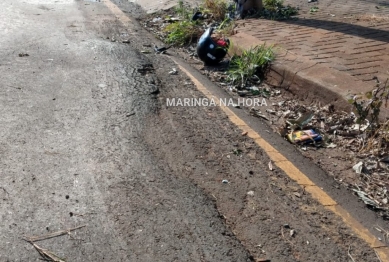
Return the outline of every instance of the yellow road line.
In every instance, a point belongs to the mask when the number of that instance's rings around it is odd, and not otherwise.
[[[304,174],[277,150],[266,141],[256,132],[226,106],[220,106],[231,122],[238,126],[242,131],[247,132],[247,135],[255,141],[257,145],[263,149],[274,163],[278,167],[282,170],[293,180],[297,182],[300,186],[304,187],[306,191],[310,193],[312,197],[320,203],[326,208],[342,218],[345,223],[362,239],[366,241],[375,251],[382,261],[389,261],[389,248],[381,242],[366,228],[355,219],[323,190],[317,186]],[[172,58],[172,59],[180,68],[185,73],[189,76],[196,86],[198,90],[202,92],[207,97],[215,101],[219,101],[219,98],[215,96],[188,71]],[[132,20],[127,16],[114,4],[110,0],[105,0],[104,3],[121,22],[125,24],[132,23]]]

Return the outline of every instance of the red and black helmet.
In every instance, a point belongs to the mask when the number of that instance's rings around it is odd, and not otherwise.
[[[197,46],[197,53],[200,59],[207,65],[215,65],[222,61],[227,53],[228,51],[229,44],[229,40],[222,40],[214,41],[211,36],[213,32],[214,28],[210,26],[204,33],[199,40]]]

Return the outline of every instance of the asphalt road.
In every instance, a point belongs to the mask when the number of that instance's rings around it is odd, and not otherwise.
[[[19,1],[7,0],[0,3],[1,17],[0,116],[0,196],[1,225],[0,230],[0,261],[38,261],[40,257],[32,245],[22,240],[23,236],[42,236],[61,230],[87,225],[67,235],[37,242],[37,245],[69,261],[249,261],[249,254],[234,237],[222,234],[226,229],[213,203],[196,187],[188,181],[179,180],[155,166],[153,157],[138,136],[144,131],[144,118],[156,111],[156,76],[148,71],[149,61],[137,51],[125,44],[105,39],[92,27],[97,24],[105,24],[105,19],[86,20],[87,13],[104,17],[109,11],[102,5],[83,11],[79,9],[90,2],[76,1]]]
[[[59,231],[86,225],[64,235],[35,242],[44,254],[51,254],[68,261],[251,261],[267,258],[276,261],[348,261],[349,248],[357,261],[376,261],[374,251],[358,238],[337,218],[314,201],[281,172],[269,172],[267,166],[269,159],[250,139],[241,136],[239,129],[231,124],[217,107],[191,108],[165,107],[165,99],[171,97],[200,97],[199,93],[181,72],[175,77],[167,74],[175,64],[162,55],[144,55],[139,50],[148,48],[153,39],[139,28],[123,26],[103,3],[94,1],[48,0],[2,0],[0,4],[0,146],[0,261],[40,261],[41,256],[33,245],[22,238],[34,236],[46,237]],[[229,179],[229,184],[220,183],[224,179]],[[130,39],[130,44],[121,41]]]

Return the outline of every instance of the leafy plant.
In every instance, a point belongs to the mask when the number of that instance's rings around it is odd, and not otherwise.
[[[289,5],[285,6],[284,5],[284,1],[282,0],[263,0],[264,8],[263,10],[259,12],[259,17],[270,19],[278,20],[287,19],[294,15],[298,15],[298,9]]]
[[[201,28],[196,24],[197,23],[192,21],[188,21],[183,21],[177,22],[169,25],[163,30],[167,32],[168,32],[168,36],[166,37],[165,42],[169,44],[180,46],[190,43],[196,39],[197,39],[200,34],[201,36]]]
[[[183,1],[184,0],[179,0],[178,3],[178,4],[175,8],[175,13],[182,18],[189,21],[191,18],[192,10],[190,8],[186,7]]]
[[[231,36],[235,34],[235,29],[236,25],[234,21],[235,20],[228,19],[230,18],[225,18],[223,22],[222,22],[218,28],[218,32],[223,35],[226,36]]]
[[[389,106],[388,105],[389,97],[389,89],[388,80],[386,80],[385,84],[379,86],[375,89],[366,93],[365,96],[367,100],[361,95],[355,96],[351,99],[349,101],[354,107],[356,111],[357,115],[357,123],[359,124],[363,123],[367,120],[371,120],[371,125],[378,127],[379,125],[379,115],[382,107],[385,102],[385,107]]]
[[[266,9],[271,10],[276,10],[278,8],[282,8],[284,3],[284,1],[282,0],[263,0],[263,4]]]
[[[256,78],[263,79],[266,71],[271,61],[273,61],[275,57],[275,54],[272,46],[267,46],[264,44],[247,50],[242,51],[241,55],[232,57],[230,63],[229,68],[227,74],[230,81],[234,83],[240,83],[243,88],[247,81],[251,79]]]
[[[310,12],[311,14],[317,12],[318,12],[319,8],[320,7],[315,6],[311,8],[310,7]]]

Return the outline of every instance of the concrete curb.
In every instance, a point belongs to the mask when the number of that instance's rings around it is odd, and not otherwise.
[[[374,88],[371,84],[356,80],[348,74],[313,62],[279,47],[275,46],[277,51],[277,58],[272,65],[266,82],[272,85],[281,87],[286,89],[300,98],[305,101],[311,102],[315,101],[323,104],[321,105],[332,104],[339,110],[349,111],[353,108],[347,101],[352,93],[358,93],[366,90],[370,90]],[[240,32],[230,38],[233,43],[235,49],[247,49],[254,46],[261,45],[265,43],[257,38],[247,34]],[[231,51],[236,53],[236,50]]]

